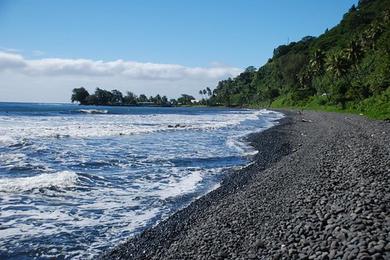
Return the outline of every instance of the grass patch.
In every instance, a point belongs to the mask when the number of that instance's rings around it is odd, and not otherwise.
[[[288,108],[295,109],[310,110],[332,112],[340,112],[347,113],[362,114],[368,118],[377,119],[383,120],[390,119],[390,87],[387,90],[378,95],[373,96],[364,100],[357,102],[347,102],[344,110],[341,106],[333,104],[329,104],[326,96],[314,96],[306,101],[296,102],[292,102],[289,97],[282,97],[272,102],[271,108]]]

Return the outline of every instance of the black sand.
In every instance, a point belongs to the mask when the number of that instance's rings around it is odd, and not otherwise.
[[[282,120],[280,125],[261,133],[252,135],[250,139],[259,152],[253,164],[239,171],[229,174],[218,189],[199,199],[153,228],[149,229],[102,256],[108,259],[390,259],[390,123],[370,120],[358,116],[329,113],[305,112],[287,112],[288,117]]]

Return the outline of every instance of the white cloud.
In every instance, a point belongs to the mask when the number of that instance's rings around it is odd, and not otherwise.
[[[21,55],[12,53],[0,52],[0,72],[4,70],[23,70],[27,65]]]
[[[199,67],[190,67],[174,64],[144,63],[140,62],[119,60],[112,61],[108,61],[84,59],[62,59],[56,58],[34,59],[25,59],[22,55],[13,53],[0,52],[0,71],[10,71],[20,73],[31,76],[83,76],[88,77],[103,76],[116,77],[120,76],[132,79],[155,80],[179,80],[187,78],[194,78],[205,79],[203,78],[216,79],[234,76],[241,72],[239,68],[223,66]]]
[[[39,58],[29,59],[18,53],[5,52],[0,50],[0,101],[24,101],[47,102],[69,102],[72,88],[83,86],[92,92],[98,87],[110,90],[117,89],[123,92],[131,91],[137,94],[155,95],[159,94],[171,97],[177,97],[184,93],[196,96],[199,90],[208,87],[213,88],[219,80],[234,76],[242,71],[238,68],[230,67],[220,63],[213,64],[209,67],[190,67],[174,64],[146,63],[120,60],[110,61],[104,61],[85,59],[77,59]]]

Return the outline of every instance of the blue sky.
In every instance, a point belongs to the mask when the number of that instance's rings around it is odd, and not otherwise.
[[[177,92],[195,94],[206,85],[213,87],[222,78],[235,75],[238,71],[250,65],[262,66],[271,55],[274,48],[289,41],[295,41],[307,35],[316,36],[337,24],[343,15],[358,0],[329,0],[325,1],[291,0],[198,0],[190,1],[178,0],[82,1],[16,0],[8,1],[0,0],[0,51],[8,55],[5,59],[27,60],[40,68],[18,76],[16,72],[1,70],[0,75],[8,83],[0,83],[0,101],[67,101],[69,96],[61,97],[81,83],[92,90],[98,85],[108,89],[117,88],[121,90],[129,89],[137,93],[157,94],[157,92],[172,96]],[[138,74],[127,64],[100,64],[96,61],[113,62],[119,60],[136,63]],[[65,73],[42,68],[42,61],[46,67],[63,67],[61,60],[65,60],[69,68]],[[96,76],[96,70],[84,74],[83,69],[98,66],[99,73],[109,67],[110,73]],[[157,76],[153,78],[144,75],[150,71],[145,69],[150,62]],[[168,64],[169,75],[161,75],[156,67],[166,72],[167,68],[158,64]],[[126,76],[115,74],[119,67],[126,67]],[[89,62],[75,64],[78,69],[75,77],[75,65],[72,61],[82,59]],[[38,90],[48,96],[33,95]],[[19,94],[10,90],[14,87],[19,90]],[[26,93],[22,98],[20,94],[22,88]],[[54,64],[53,57],[59,62]],[[176,75],[178,69],[181,74]],[[48,66],[47,59],[51,61]]]

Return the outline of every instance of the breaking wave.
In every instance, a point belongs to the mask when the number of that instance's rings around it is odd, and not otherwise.
[[[0,179],[0,192],[18,192],[29,191],[35,189],[56,187],[59,188],[66,188],[74,186],[76,183],[78,178],[76,173],[69,171],[62,171],[54,173],[46,174],[42,174],[35,176],[30,177],[10,178],[4,178]]]
[[[82,109],[78,110],[80,113],[91,114],[108,114],[108,110],[104,110],[92,109]]]
[[[120,136],[127,135],[142,134],[165,131],[181,131],[192,130],[207,131],[229,127],[237,125],[246,120],[255,120],[263,114],[268,114],[268,111],[264,110],[257,111],[255,110],[242,113],[227,113],[204,115],[197,115],[163,114],[139,115],[103,115],[96,117],[87,115],[81,118],[76,116],[74,117],[33,117],[23,116],[12,118],[6,118],[9,124],[4,126],[0,125],[0,136],[3,136],[0,142],[6,145],[14,144],[19,140],[35,138],[58,138],[65,137],[82,138]],[[0,122],[5,118],[0,116]],[[171,127],[177,125],[181,127]]]

